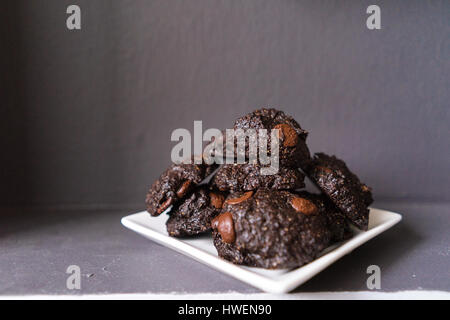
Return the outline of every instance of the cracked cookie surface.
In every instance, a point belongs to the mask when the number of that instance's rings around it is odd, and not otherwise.
[[[169,213],[169,218],[166,223],[168,234],[173,237],[179,237],[197,235],[211,230],[211,220],[220,213],[223,203],[225,199],[225,195],[219,191],[211,190],[206,186],[199,186],[194,189],[182,202],[175,206]]]
[[[307,199],[313,202],[322,214],[326,217],[327,221],[327,226],[331,233],[331,241],[332,243],[341,241],[346,240],[352,237],[353,233],[349,226],[348,222],[344,215],[333,203],[326,195],[322,194],[316,194],[310,193],[306,191],[302,191],[294,193],[301,198]]]
[[[264,188],[281,190],[294,189],[299,189],[304,187],[304,176],[302,172],[295,168],[280,167],[277,173],[268,175],[261,175],[261,165],[251,164],[226,164],[221,166],[211,181],[211,184],[218,189],[224,191],[244,191],[255,190],[259,188]]]
[[[368,230],[369,212],[368,206],[373,202],[371,190],[368,186],[360,182],[359,178],[352,172],[348,168],[344,162],[334,156],[329,156],[323,153],[316,153],[312,161],[302,167],[303,170],[306,174],[329,198],[344,214],[348,220],[361,230]]]

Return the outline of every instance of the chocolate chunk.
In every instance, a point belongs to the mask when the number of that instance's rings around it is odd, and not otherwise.
[[[288,147],[293,147],[297,145],[298,141],[298,136],[296,132],[292,127],[287,124],[283,123],[284,124],[279,124],[274,126],[274,129],[278,129],[281,131],[281,135],[279,137],[283,142],[283,146]]]
[[[248,199],[253,195],[253,191],[249,191],[242,194],[242,195],[236,198],[227,198],[225,202],[227,204],[237,204],[242,202]]]
[[[166,201],[161,204],[157,210],[157,213],[160,214],[166,210],[173,202],[173,198],[168,198]]]
[[[179,189],[176,193],[176,194],[178,198],[182,198],[185,195],[192,183],[192,181],[188,180],[186,180]]]
[[[221,214],[212,220],[212,228],[218,230],[221,236],[222,240],[226,243],[233,243],[235,240],[235,234],[232,214],[230,212],[226,212]]]
[[[210,201],[211,205],[218,209],[222,208],[223,204],[225,199],[223,194],[218,192],[210,192]]]
[[[293,197],[291,200],[291,204],[292,206],[296,211],[307,215],[316,214],[318,213],[318,209],[316,205],[310,201],[306,199],[299,197]]]

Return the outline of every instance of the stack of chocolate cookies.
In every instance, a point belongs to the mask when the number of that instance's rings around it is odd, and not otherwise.
[[[370,188],[361,182],[355,174],[350,171],[344,162],[334,156],[318,153],[312,157],[306,144],[307,132],[291,117],[276,109],[259,109],[236,120],[233,129],[265,129],[269,132],[273,129],[279,129],[279,170],[274,174],[262,175],[260,162],[238,164],[208,165],[204,162],[197,164],[175,164],[169,167],[151,187],[146,198],[147,211],[154,217],[168,210],[167,230],[169,235],[175,237],[186,237],[212,231],[214,244],[220,257],[237,264],[273,269],[299,267],[317,258],[323,250],[333,243],[348,239],[353,235],[349,223],[362,230],[368,230],[369,206],[373,202]],[[321,191],[319,195],[303,190],[305,174]],[[244,157],[248,159],[248,146]],[[269,146],[267,153],[272,153]],[[209,177],[209,182],[203,182]]]

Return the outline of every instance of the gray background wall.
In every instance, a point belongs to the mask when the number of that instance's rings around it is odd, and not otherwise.
[[[373,187],[377,199],[450,201],[449,149],[450,53],[450,1],[265,1],[261,0],[219,1],[215,0],[167,1],[71,1],[47,0],[3,2],[0,15],[1,55],[1,88],[2,102],[0,118],[1,176],[0,201],[2,205],[25,205],[69,207],[141,207],[147,188],[170,161],[170,133],[176,128],[192,129],[194,120],[203,120],[204,127],[229,128],[236,117],[262,106],[275,106],[294,116],[310,133],[308,141],[311,151],[323,151],[341,156],[365,182]],[[80,5],[82,12],[82,31],[66,30],[66,6],[74,3]],[[365,26],[367,5],[379,4],[382,11],[382,30],[370,31]]]

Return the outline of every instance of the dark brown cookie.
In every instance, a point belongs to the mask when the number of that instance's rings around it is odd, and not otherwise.
[[[298,123],[292,117],[287,115],[283,112],[272,108],[270,109],[263,108],[248,114],[235,121],[234,129],[257,129],[268,129],[268,154],[271,155],[270,144],[270,130],[275,129],[279,129],[279,161],[281,166],[285,166],[298,168],[303,163],[307,162],[310,158],[310,153],[306,143],[308,132],[302,129]],[[246,154],[248,158],[248,144],[246,147]]]
[[[179,200],[184,198],[188,193],[192,189],[203,180],[217,168],[217,165],[193,164],[172,164],[167,170],[163,172],[159,179],[155,181],[148,192],[145,202],[147,207],[147,211],[153,216],[157,216],[159,215],[172,205],[176,204]]]
[[[326,216],[328,229],[330,230],[331,234],[331,242],[337,242],[341,241],[346,240],[352,237],[353,233],[350,228],[347,220],[344,215],[329,199],[326,195],[322,194],[313,194],[306,191],[295,192],[301,198],[307,199],[314,203],[321,213]]]
[[[331,233],[331,242],[333,243],[342,241],[350,239],[353,235],[353,232],[350,227],[347,220],[343,214],[329,199],[324,197],[324,201],[326,208],[326,215],[329,229]]]
[[[170,217],[166,223],[167,230],[170,236],[176,237],[191,236],[206,232],[211,230],[211,220],[219,214],[222,208],[225,199],[225,195],[219,191],[211,191],[205,186],[199,186],[192,191],[183,202],[175,206],[169,213]]]
[[[219,256],[236,264],[273,269],[280,268],[291,268],[300,266],[313,260],[329,245],[331,234],[327,227],[327,220],[314,203],[295,194],[285,191],[278,191],[266,189],[260,189],[256,191],[242,192],[231,194],[227,197],[221,214],[212,221],[214,244],[218,252]]]
[[[301,167],[306,174],[331,200],[345,215],[347,219],[360,229],[363,230],[368,230],[369,212],[368,206],[373,202],[371,189],[361,182],[355,174],[351,172],[343,161],[333,156],[329,156],[323,153],[317,153],[312,161]]]
[[[236,120],[233,129],[236,130],[241,129],[244,133],[243,139],[245,139],[245,148],[242,153],[243,159],[249,160],[249,140],[245,133],[250,129],[254,129],[256,134],[257,139],[259,139],[259,129],[267,129],[267,154],[269,157],[272,153],[271,148],[271,129],[278,129],[279,145],[279,165],[294,168],[298,168],[301,164],[310,160],[310,155],[309,150],[306,144],[306,139],[308,132],[302,129],[298,123],[294,119],[283,112],[275,109],[267,109],[263,108],[248,114]],[[230,154],[237,160],[238,155],[237,145],[238,137],[242,137],[239,131],[235,131],[236,136],[232,142],[227,140],[226,134],[226,130],[223,130],[221,139],[222,147],[217,147],[216,152],[221,156],[231,158],[227,155]],[[252,142],[258,155],[259,162],[259,151],[257,142]],[[232,146],[227,152],[227,142]]]
[[[264,188],[281,190],[294,189],[299,189],[304,187],[304,176],[299,169],[280,167],[276,174],[266,175],[261,175],[261,166],[250,164],[227,164],[220,167],[219,169],[212,179],[211,184],[218,189],[224,191],[242,191],[255,190],[259,188]]]

